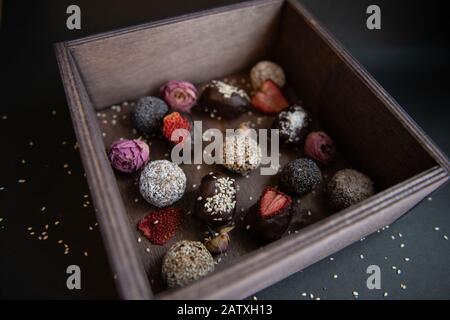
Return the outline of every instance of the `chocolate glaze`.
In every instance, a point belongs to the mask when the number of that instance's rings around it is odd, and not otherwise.
[[[212,81],[207,85],[199,99],[198,103],[201,109],[217,116],[230,119],[238,116],[247,110],[249,103],[249,98],[245,92],[235,87],[229,86],[230,88],[234,88],[235,90],[227,96],[219,87],[225,83],[217,81]]]
[[[218,189],[218,179],[223,178],[227,178],[226,174],[218,173],[215,173],[206,175],[202,178],[201,184],[198,191],[198,195],[196,200],[194,216],[200,220],[213,227],[226,225],[232,223],[235,213],[236,209],[236,205],[231,206],[229,210],[224,211],[216,212],[214,210],[210,212],[205,205],[207,203],[207,199],[217,194],[216,190],[220,192]],[[231,201],[236,201],[236,193],[231,197]],[[236,186],[233,179],[232,187],[236,190]]]
[[[246,216],[246,222],[250,227],[250,231],[254,234],[259,238],[264,241],[270,242],[281,238],[286,231],[289,226],[291,218],[291,212],[290,207],[286,207],[282,212],[275,216],[270,218],[263,218],[259,213],[259,202],[251,207],[249,211]]]

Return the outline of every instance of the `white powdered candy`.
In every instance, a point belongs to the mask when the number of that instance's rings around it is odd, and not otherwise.
[[[171,205],[180,199],[184,194],[186,186],[186,177],[182,169],[176,164],[166,160],[158,160],[148,163],[141,173],[139,184],[140,193],[145,200],[156,207],[162,208]]]

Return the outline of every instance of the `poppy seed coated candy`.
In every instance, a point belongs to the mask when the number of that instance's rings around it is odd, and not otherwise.
[[[166,160],[158,160],[150,162],[146,165],[141,174],[139,182],[139,187],[141,195],[146,201],[155,206],[160,208],[170,206],[181,198],[185,192],[186,184],[186,176],[182,169],[176,164]]]
[[[140,132],[144,134],[149,134],[157,131],[161,128],[162,124],[162,120],[164,116],[169,110],[167,104],[162,100],[156,97],[147,96],[139,99],[134,107],[131,112],[131,119],[133,127]]]
[[[322,179],[322,175],[320,170],[316,163],[312,160],[305,158],[301,158],[292,161],[285,165],[282,170],[280,180],[282,188],[287,192],[296,194],[303,195],[313,190],[317,185],[321,183]]]

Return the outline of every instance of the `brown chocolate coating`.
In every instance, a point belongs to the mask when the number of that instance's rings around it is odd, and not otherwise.
[[[221,226],[231,223],[234,217],[236,206],[236,189],[235,180],[220,173],[212,173],[204,176],[202,179],[195,205],[195,217],[212,226]]]
[[[220,116],[224,118],[233,118],[240,115],[248,109],[250,99],[245,91],[220,81],[211,81],[206,87],[200,97],[199,102],[200,108],[213,114],[216,116]]]
[[[274,121],[273,126],[274,129],[279,129],[280,140],[286,143],[298,144],[302,142],[308,131],[311,120],[309,115],[307,111],[300,105],[294,104],[287,109],[280,112]]]
[[[270,218],[264,218],[260,215],[259,210],[259,203],[258,203],[251,207],[246,217],[246,222],[250,227],[250,231],[260,238],[261,240],[269,242],[274,241],[282,237],[288,228],[291,220],[291,212],[290,207],[283,208],[285,209],[277,215]]]

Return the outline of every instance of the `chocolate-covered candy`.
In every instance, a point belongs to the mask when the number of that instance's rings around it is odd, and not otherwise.
[[[245,91],[234,86],[225,83],[221,81],[214,80],[207,84],[199,100],[199,104],[202,109],[209,112],[215,116],[220,116],[224,118],[233,118],[246,111],[246,110],[249,105],[250,99]]]
[[[251,208],[246,217],[246,221],[251,231],[257,235],[260,238],[266,241],[273,241],[282,237],[289,225],[291,218],[291,213],[290,209],[292,201],[290,197],[273,187],[266,187],[263,192],[257,204],[256,204]]]
[[[280,139],[287,143],[300,143],[307,134],[310,122],[310,118],[307,111],[299,105],[294,104],[287,109],[280,112],[274,122],[273,127],[279,130]]]
[[[195,216],[207,224],[213,226],[219,226],[229,224],[233,219],[236,207],[236,196],[237,190],[235,180],[219,173],[213,173],[203,177],[199,190],[195,208]]]
[[[337,172],[328,183],[327,189],[331,206],[336,210],[341,210],[368,198],[374,194],[374,189],[373,182],[365,175],[353,169],[345,169]]]

